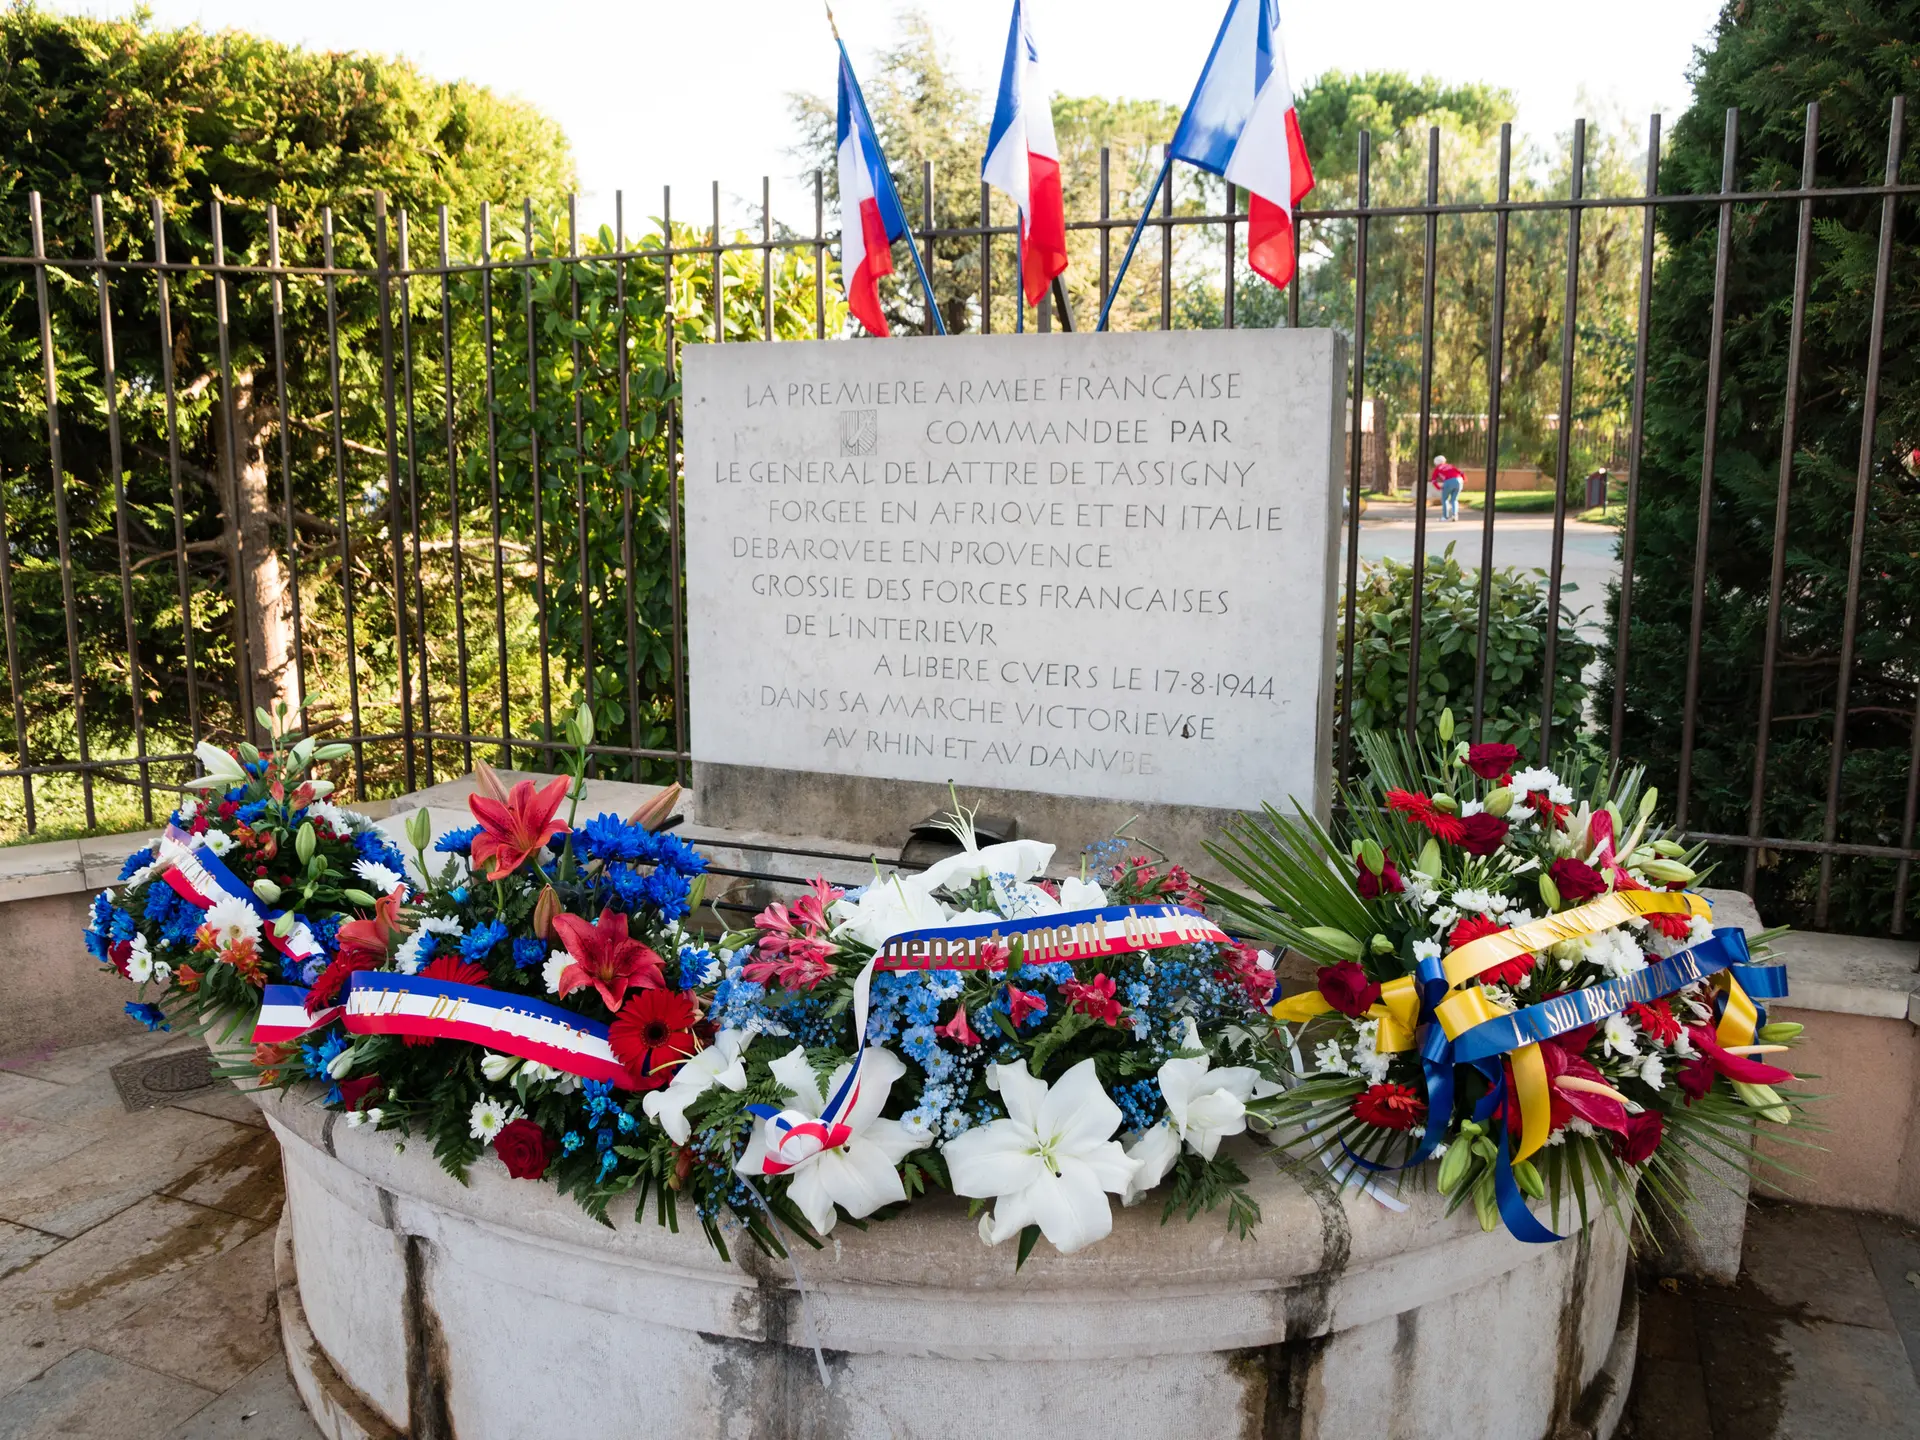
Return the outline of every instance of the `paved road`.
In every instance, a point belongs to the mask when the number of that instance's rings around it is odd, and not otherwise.
[[[1566,527],[1563,572],[1563,593],[1566,604],[1579,618],[1592,639],[1604,625],[1607,583],[1618,576],[1617,532],[1613,527],[1568,520]],[[1496,568],[1549,569],[1552,557],[1552,515],[1496,514],[1493,562]],[[1360,554],[1363,559],[1391,558],[1409,562],[1414,554],[1415,526],[1410,506],[1375,505],[1360,525]],[[1427,551],[1430,558],[1443,554],[1450,544],[1466,570],[1478,570],[1482,539],[1482,513],[1463,509],[1461,520],[1449,523],[1439,519],[1437,509],[1428,512]]]

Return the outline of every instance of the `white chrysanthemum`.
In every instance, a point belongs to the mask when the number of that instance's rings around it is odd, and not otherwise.
[[[403,878],[389,867],[377,862],[363,858],[355,861],[353,870],[363,880],[376,895],[385,896],[403,883]]]
[[[1351,1075],[1353,1070],[1346,1055],[1337,1041],[1330,1039],[1321,1043],[1313,1052],[1316,1072],[1330,1074]]]
[[[565,950],[553,950],[543,967],[542,974],[546,990],[550,994],[559,995],[560,976],[572,962],[571,956]]]
[[[1532,806],[1520,803],[1516,803],[1510,807],[1507,817],[1512,828],[1517,830],[1524,826],[1535,818],[1536,812]],[[1516,869],[1515,873],[1521,873],[1521,869]]]
[[[1429,939],[1417,939],[1412,942],[1412,953],[1416,963],[1423,960],[1437,960],[1441,954],[1441,946],[1436,942]]]
[[[1556,783],[1548,788],[1547,797],[1552,804],[1559,805],[1572,805],[1574,797],[1570,787]]]
[[[430,937],[424,930],[416,930],[403,941],[395,956],[395,967],[400,973],[410,975],[417,974],[423,963],[423,952]]]
[[[1657,1053],[1646,1056],[1641,1063],[1638,1073],[1641,1081],[1655,1091],[1663,1089],[1665,1085],[1665,1074],[1663,1058]]]
[[[1489,913],[1493,907],[1493,898],[1488,892],[1475,888],[1462,888],[1454,891],[1450,897],[1450,904],[1463,913],[1474,914]]]
[[[1556,773],[1546,767],[1535,767],[1514,773],[1509,787],[1520,793],[1545,793],[1561,783]]]
[[[217,949],[225,949],[244,940],[257,938],[261,929],[261,916],[245,901],[229,896],[215,901],[206,912],[203,924],[213,930]]]
[[[1607,1017],[1603,1029],[1603,1049],[1622,1058],[1634,1058],[1639,1056],[1639,1049],[1632,1026],[1623,1014],[1616,1013]]]
[[[231,837],[222,831],[210,830],[202,837],[202,847],[216,856],[223,856],[232,848],[233,842]]]
[[[1690,1036],[1683,1028],[1673,1041],[1671,1048],[1673,1056],[1677,1059],[1696,1059],[1697,1053]]]
[[[1484,806],[1482,802],[1475,800],[1463,801],[1459,812],[1462,819],[1469,818],[1483,812]]]
[[[458,938],[465,934],[464,927],[457,918],[427,915],[418,921],[419,931]]]
[[[345,833],[353,829],[353,818],[350,813],[325,800],[314,800],[307,805],[306,812],[309,818],[326,821],[336,832]]]
[[[1460,911],[1452,906],[1444,906],[1432,912],[1428,919],[1428,924],[1437,931],[1450,931],[1461,917]]]
[[[1584,937],[1579,943],[1585,960],[1603,970],[1609,978],[1623,978],[1647,968],[1639,942],[1632,934],[1620,927]]]
[[[484,1144],[491,1143],[504,1127],[519,1116],[518,1108],[490,1099],[483,1099],[475,1102],[470,1111],[470,1135]]]
[[[144,934],[136,933],[130,943],[126,964],[128,978],[135,983],[144,983],[153,978],[154,960],[147,938]]]

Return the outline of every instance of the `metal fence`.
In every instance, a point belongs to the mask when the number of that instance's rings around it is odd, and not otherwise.
[[[203,253],[182,254],[183,223],[152,204],[143,244],[110,254],[108,212],[93,198],[91,250],[50,249],[38,194],[31,198],[31,254],[0,256],[0,320],[37,322],[38,352],[17,346],[0,365],[21,405],[45,411],[38,458],[52,515],[47,539],[31,537],[32,503],[0,516],[0,581],[16,759],[0,776],[18,787],[27,833],[41,827],[46,786],[77,783],[83,823],[99,823],[98,785],[137,796],[143,818],[185,772],[191,736],[248,732],[255,703],[323,683],[344,683],[328,728],[355,743],[354,789],[411,788],[469,767],[476,752],[534,763],[565,746],[554,727],[555,698],[619,699],[626,719],[592,747],[601,765],[633,775],[688,772],[677,370],[685,343],[827,334],[833,328],[825,186],[816,174],[811,230],[777,228],[763,182],[759,235],[726,232],[717,184],[701,232],[674,220],[670,190],[648,235],[630,238],[620,203],[610,245],[584,247],[574,210],[543,246],[531,202],[509,240],[484,210],[469,254],[458,254],[442,207],[425,264],[409,217],[373,199],[362,258],[349,262],[334,215],[317,217],[318,255],[286,260],[279,215],[248,217],[266,257],[229,258],[233,210],[206,214]],[[1573,131],[1570,193],[1545,200],[1512,199],[1510,137],[1502,133],[1497,199],[1443,204],[1438,131],[1430,139],[1423,203],[1375,204],[1369,137],[1360,137],[1355,204],[1303,212],[1296,237],[1338,229],[1350,252],[1351,375],[1365,376],[1370,344],[1369,243],[1383,225],[1417,232],[1424,274],[1417,326],[1422,339],[1414,473],[1424,475],[1450,424],[1434,406],[1435,258],[1443,217],[1485,217],[1493,227],[1493,285],[1485,314],[1488,401],[1480,438],[1479,631],[1471,725],[1478,735],[1486,692],[1510,229],[1518,215],[1549,213],[1566,227],[1558,415],[1573,415],[1583,220],[1601,210],[1638,215],[1641,232],[1630,416],[1618,459],[1625,482],[1612,692],[1594,706],[1620,760],[1634,604],[1656,211],[1672,206],[1710,207],[1719,230],[1677,810],[1688,823],[1698,706],[1731,226],[1751,206],[1797,207],[1799,247],[1786,404],[1749,825],[1695,836],[1741,852],[1748,886],[1765,851],[1820,857],[1819,920],[1836,859],[1896,863],[1891,929],[1904,928],[1920,785],[1918,723],[1898,844],[1849,844],[1836,838],[1862,586],[1862,553],[1896,211],[1920,186],[1898,183],[1904,109],[1894,102],[1882,184],[1819,186],[1812,111],[1799,187],[1738,191],[1731,114],[1722,186],[1711,193],[1659,193],[1660,120],[1649,127],[1643,194],[1585,195],[1585,128]],[[1864,197],[1880,201],[1879,243],[1831,762],[1819,834],[1765,835],[1770,736],[1815,206]],[[1226,186],[1224,207],[1177,212],[1171,178],[1154,200],[1159,262],[1143,314],[1173,326],[1176,271],[1204,249],[1218,256],[1222,324],[1239,324],[1247,293],[1244,193]],[[979,247],[974,326],[993,328],[996,278],[1013,289],[1012,226],[994,223],[983,186],[977,224],[935,226],[933,175],[923,174],[920,243]],[[265,679],[272,640],[245,592],[267,567],[279,575],[291,644],[284,689]],[[1548,610],[1560,614],[1574,425],[1559,425]],[[1102,292],[1134,215],[1114,212],[1104,151],[1098,214],[1069,222],[1095,242]],[[1429,530],[1426,506],[1415,506],[1408,706],[1419,692]],[[196,472],[237,518],[217,536],[194,539],[186,520]],[[1361,537],[1350,527],[1345,546],[1345,662],[1351,674]],[[1554,745],[1557,626],[1548,625],[1539,745]],[[1362,408],[1352,404],[1347,470],[1354,512],[1362,494]],[[176,373],[183,329],[211,361],[195,380]],[[1059,291],[1033,315],[1035,331],[1074,327]],[[125,364],[129,317],[138,315],[150,354],[135,374]],[[300,441],[290,395],[305,385],[320,404]],[[237,417],[275,405],[282,420],[243,436]],[[264,476],[279,493],[249,512],[241,490]],[[84,469],[99,492],[90,518],[73,513]],[[1341,764],[1351,755],[1351,689],[1340,707]],[[323,485],[335,513],[318,518],[298,503]],[[34,664],[32,623],[63,663]],[[22,587],[54,603],[57,570],[58,635]],[[71,741],[33,742],[70,714]],[[89,296],[98,334],[82,334],[74,319]],[[528,522],[516,530],[513,486],[523,484]],[[177,583],[161,597],[150,578],[171,565]],[[199,618],[224,602],[232,613],[222,629]],[[1300,322],[1298,285],[1285,300],[1285,322]],[[40,482],[14,468],[0,488]],[[578,634],[554,634],[577,609]]]

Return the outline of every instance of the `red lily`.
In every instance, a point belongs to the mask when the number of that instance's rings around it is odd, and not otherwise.
[[[552,924],[572,961],[560,974],[557,992],[563,996],[591,984],[611,1011],[619,1011],[629,986],[657,989],[664,984],[661,958],[654,950],[628,935],[628,916],[605,908],[595,924],[570,914],[557,915]]]
[[[1037,1012],[1044,1015],[1048,1007],[1044,998],[1036,993],[1027,992],[1009,984],[1007,990],[1010,1018],[1016,1028],[1022,1026],[1029,1016]]]
[[[764,984],[775,981],[788,990],[809,990],[835,972],[827,957],[835,949],[818,940],[807,938],[763,937],[760,950],[769,957],[743,966],[743,978],[753,983]]]
[[[957,1006],[954,1018],[937,1028],[937,1033],[958,1044],[965,1046],[979,1045],[982,1039],[971,1027],[964,1004]]]
[[[411,930],[401,922],[400,909],[404,889],[398,887],[376,901],[372,917],[347,921],[338,928],[338,953],[343,959],[350,954],[370,959],[372,965],[384,964],[394,941],[404,938]]]
[[[563,775],[538,792],[531,781],[517,782],[504,802],[477,793],[469,798],[469,810],[480,823],[482,833],[472,841],[471,858],[476,872],[487,866],[486,877],[498,881],[537,854],[554,836],[566,833],[569,827],[556,817],[571,782]]]

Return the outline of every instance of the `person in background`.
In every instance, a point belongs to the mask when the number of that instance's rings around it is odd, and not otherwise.
[[[1464,475],[1460,469],[1450,463],[1444,455],[1436,455],[1430,476],[1430,483],[1440,492],[1443,520],[1456,521],[1458,517],[1458,502],[1464,483]]]

